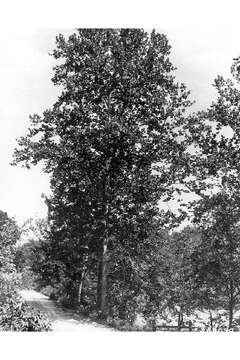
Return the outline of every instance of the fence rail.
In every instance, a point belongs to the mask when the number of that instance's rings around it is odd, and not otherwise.
[[[171,325],[155,325],[154,327],[154,331],[183,331],[192,331],[193,329],[192,323],[190,320],[187,324]]]

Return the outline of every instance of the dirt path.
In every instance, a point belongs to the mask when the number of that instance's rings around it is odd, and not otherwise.
[[[94,331],[113,331],[113,329],[97,323],[74,313],[74,312],[63,309],[55,305],[55,303],[46,296],[40,293],[33,290],[23,290],[19,293],[25,301],[30,305],[34,307],[47,314],[50,320],[52,321],[53,331],[75,331],[79,332]]]

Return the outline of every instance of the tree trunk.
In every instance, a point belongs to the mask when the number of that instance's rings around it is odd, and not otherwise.
[[[100,313],[101,318],[102,317],[106,317],[107,315],[107,278],[108,270],[107,272],[108,264],[108,238],[106,237],[103,242],[101,256],[98,267],[98,276],[97,297],[97,307]]]
[[[82,264],[82,270],[79,284],[78,293],[78,304],[79,306],[82,302],[83,298],[83,283],[86,273],[87,269],[88,255],[88,246],[87,244],[84,248],[85,252],[83,255]]]
[[[101,287],[102,277],[102,255],[100,255],[100,258],[98,264],[98,271],[97,288],[97,308],[100,312],[101,306],[101,289],[102,285]]]
[[[189,331],[192,331],[192,321],[190,319],[188,323],[189,327]]]
[[[98,307],[101,317],[105,318],[107,315],[108,306],[107,305],[107,277],[108,257],[108,253],[109,231],[109,195],[110,175],[110,171],[111,157],[106,160],[106,174],[107,174],[105,183],[104,194],[105,207],[104,218],[104,228],[102,246],[100,260],[99,264],[98,285]]]
[[[213,330],[213,319],[211,310],[209,310],[210,316],[210,328],[212,332]]]
[[[78,297],[78,305],[80,305],[82,301],[82,296],[83,282],[85,275],[85,269],[83,269],[81,275],[80,284],[79,282]]]
[[[230,280],[230,289],[229,306],[229,324],[228,328],[231,329],[232,327],[233,317],[234,303],[234,299],[233,290],[234,292],[233,280]]]
[[[100,308],[101,314],[103,317],[106,317],[107,313],[107,261],[108,255],[107,257],[108,247],[107,249],[108,243],[108,239],[104,239],[103,246],[102,263],[102,267],[101,289],[101,304]]]
[[[178,331],[181,331],[181,328],[183,324],[183,316],[181,308],[178,313]]]

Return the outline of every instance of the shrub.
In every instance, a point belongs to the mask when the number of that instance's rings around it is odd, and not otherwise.
[[[41,293],[42,293],[47,296],[52,300],[56,301],[60,304],[67,308],[72,308],[76,307],[76,294],[64,292],[65,289],[62,284],[57,284],[59,285],[47,285],[46,287],[42,288],[41,289]]]
[[[49,321],[45,315],[39,311],[34,309],[22,301],[16,290],[19,286],[19,277],[15,273],[9,274],[0,273],[0,329],[7,331],[47,331],[51,330],[51,325]]]
[[[58,290],[52,286],[50,285],[45,286],[47,287],[41,288],[40,289],[41,293],[47,296],[52,300],[57,300],[58,296]]]
[[[0,312],[0,325],[2,330],[9,331],[48,331],[52,330],[51,325],[45,314],[41,313],[38,309],[37,311],[25,303],[21,302],[17,299],[12,299],[8,303],[1,307]]]
[[[33,273],[31,269],[27,267],[28,268],[24,268],[19,274],[18,272],[19,280],[19,285],[18,287],[25,290],[26,289],[37,289],[37,284],[36,286],[37,280],[37,276]]]

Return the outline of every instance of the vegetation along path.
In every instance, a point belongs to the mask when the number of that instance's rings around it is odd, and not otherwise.
[[[51,300],[46,296],[40,293],[33,290],[21,290],[20,293],[21,297],[30,305],[39,310],[47,314],[50,320],[52,321],[53,331],[106,331],[113,330],[112,328],[99,324],[91,320],[87,319],[82,316],[75,313],[69,310],[64,309],[58,306]]]

